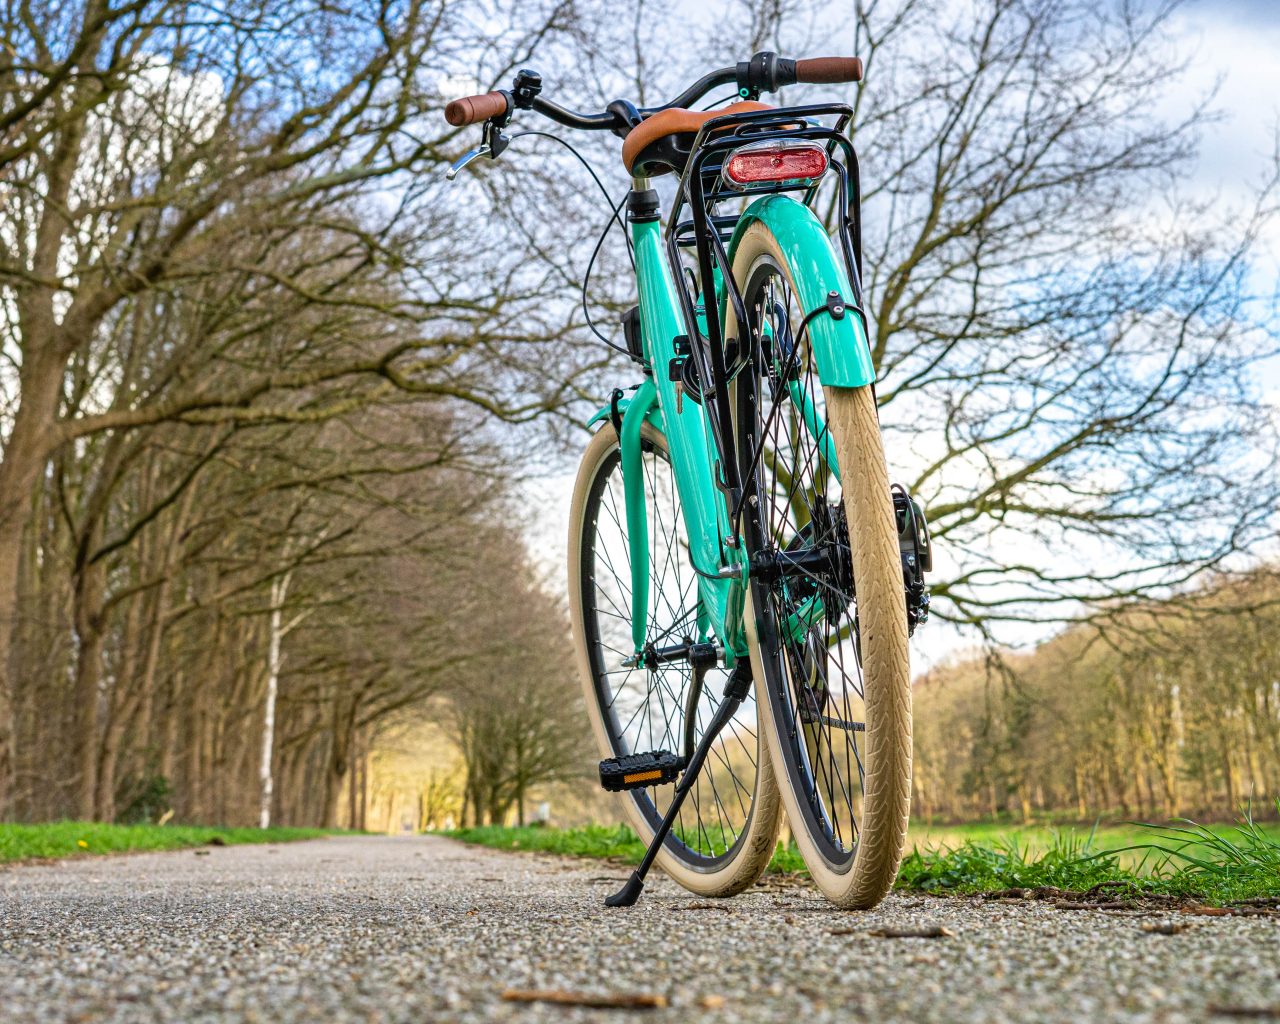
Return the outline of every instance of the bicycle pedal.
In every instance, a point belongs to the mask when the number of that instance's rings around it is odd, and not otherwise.
[[[600,783],[606,791],[617,792],[674,782],[686,765],[686,759],[668,751],[654,751],[603,760],[599,763]]]

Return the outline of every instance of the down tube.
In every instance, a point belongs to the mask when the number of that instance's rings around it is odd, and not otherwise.
[[[727,515],[721,494],[713,484],[710,444],[701,406],[686,397],[681,410],[677,411],[675,384],[668,379],[668,367],[674,355],[674,339],[685,333],[674,284],[663,251],[660,222],[631,222],[640,297],[641,328],[669,444],[671,460],[690,544],[690,558],[701,573],[715,574],[721,566],[720,538],[728,534]],[[709,626],[726,648],[725,621],[729,587],[725,580],[698,577],[698,639],[703,639]]]

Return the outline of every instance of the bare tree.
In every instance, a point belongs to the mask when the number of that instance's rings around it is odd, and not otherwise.
[[[75,569],[77,656],[75,810],[85,814],[97,800],[91,738],[99,731],[103,560],[98,541],[122,471],[144,443],[126,432],[168,423],[244,426],[319,422],[401,393],[473,404],[496,416],[522,420],[557,408],[569,373],[547,379],[545,366],[577,359],[570,344],[540,362],[536,342],[563,338],[564,324],[549,316],[526,322],[521,313],[540,301],[492,232],[474,234],[466,248],[453,243],[475,226],[434,201],[442,185],[434,174],[451,154],[455,132],[438,119],[441,83],[477,47],[510,55],[566,29],[568,13],[557,3],[527,5],[497,39],[476,28],[463,3],[359,4],[340,9],[310,0],[237,0],[214,11],[173,0],[83,0],[56,6],[10,5],[0,17],[6,63],[0,69],[0,167],[6,199],[0,219],[0,319],[5,363],[0,375],[0,812],[12,801],[14,702],[17,587],[43,476],[50,462],[76,446],[99,446],[104,469],[88,486]],[[515,339],[528,341],[515,358],[500,361]],[[457,256],[463,247],[474,260],[464,270]]]
[[[1095,625],[1076,625],[1029,654],[963,659],[928,672],[916,686],[917,715],[915,793],[920,814],[948,819],[1007,814],[1026,819],[1040,813],[1089,820],[1100,815],[1168,819],[1186,813],[1220,820],[1233,818],[1249,803],[1258,817],[1270,817],[1280,790],[1280,616],[1274,575],[1264,570],[1242,577],[1223,578],[1175,601],[1130,605],[1102,630]]]
[[[1187,192],[1207,102],[1163,119],[1151,113],[1185,70],[1168,37],[1173,4],[1125,5],[1104,11],[1072,3],[991,2],[964,20],[909,1],[859,5],[857,47],[867,61],[867,83],[857,94],[854,133],[867,174],[867,300],[880,376],[882,416],[903,473],[931,510],[935,535],[956,566],[936,587],[943,617],[992,629],[1000,621],[1064,618],[1124,596],[1161,592],[1252,548],[1267,534],[1277,495],[1270,416],[1250,378],[1273,341],[1249,299],[1250,250],[1272,209],[1270,181],[1253,210],[1222,212]]]
[[[668,50],[657,61],[658,40],[640,37],[651,96],[671,94],[701,71],[764,44],[788,53],[855,52],[866,62],[865,81],[847,94],[863,183],[864,301],[877,368],[881,419],[895,476],[925,500],[941,556],[933,584],[935,616],[982,635],[1006,636],[1019,623],[1059,622],[1084,614],[1108,616],[1117,598],[1169,594],[1209,570],[1241,569],[1272,534],[1277,498],[1275,417],[1257,382],[1257,367],[1277,348],[1273,285],[1257,256],[1257,237],[1276,214],[1276,175],[1257,181],[1253,199],[1231,207],[1197,192],[1194,174],[1201,132],[1214,118],[1212,95],[1173,109],[1168,96],[1186,91],[1187,56],[1173,45],[1175,1],[1098,6],[1075,0],[987,0],[961,8],[928,0],[857,0],[852,13],[814,2],[752,6],[750,17],[730,17],[727,2],[705,12],[718,29],[712,54]],[[632,67],[598,60],[599,97],[626,94]],[[607,271],[595,292],[601,317],[633,300]],[[631,23],[619,17],[597,48],[615,56],[629,51],[617,38]],[[780,102],[834,97],[831,86],[786,89]],[[615,153],[599,148],[605,168],[622,178]]]
[[[571,656],[565,611],[539,588],[526,583],[514,594],[509,581],[490,609],[489,621],[504,642],[461,674],[448,694],[447,732],[461,753],[464,770],[464,808],[476,823],[503,824],[514,806],[517,824],[525,825],[530,792],[590,779],[592,745]]]

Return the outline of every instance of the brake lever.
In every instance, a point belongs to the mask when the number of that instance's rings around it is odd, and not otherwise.
[[[446,180],[451,182],[470,163],[482,156],[487,155],[492,159],[496,160],[510,143],[510,138],[501,132],[504,125],[496,119],[491,119],[485,122],[482,144],[464,155],[453,163],[445,173]],[[506,121],[510,119],[508,114]]]
[[[446,181],[452,181],[467,166],[476,159],[491,152],[487,142],[468,152],[453,163],[445,173]]]

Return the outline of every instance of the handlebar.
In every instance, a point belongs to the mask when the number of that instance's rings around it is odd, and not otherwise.
[[[568,127],[584,130],[612,130],[624,136],[636,123],[657,112],[675,107],[688,107],[716,87],[736,82],[740,94],[753,98],[760,93],[796,83],[827,84],[861,81],[863,69],[861,59],[854,57],[826,57],[792,60],[770,52],[759,52],[748,61],[707,74],[668,103],[653,107],[637,108],[625,100],[614,101],[603,113],[585,114],[567,109],[538,95],[542,81],[535,73],[521,71],[514,93],[502,90],[455,100],[445,105],[445,118],[451,126],[460,127],[498,118],[504,126],[514,108],[532,109]],[[523,76],[537,85],[520,87]]]
[[[862,80],[863,68],[860,58],[854,57],[825,57],[796,60],[795,65],[796,81],[803,83],[822,84],[856,82]]]
[[[452,126],[459,127],[481,122],[493,117],[503,116],[511,111],[511,100],[509,95],[499,90],[489,93],[457,99],[447,104],[444,111],[446,120]]]

